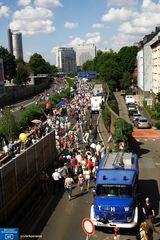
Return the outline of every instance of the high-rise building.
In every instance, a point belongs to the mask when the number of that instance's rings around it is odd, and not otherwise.
[[[11,31],[9,28],[8,31],[8,42],[9,52],[14,55],[16,59],[21,58],[23,59],[23,53],[22,38],[22,34],[18,31]]]
[[[79,45],[76,47],[76,58],[77,66],[80,67],[88,60],[91,60],[95,58],[96,54],[96,46],[93,44],[88,44],[84,43]]]
[[[13,54],[13,47],[12,38],[12,34],[11,29],[8,29],[8,49],[11,54]]]
[[[69,48],[63,47],[62,48],[58,48],[56,52],[56,65],[59,70],[60,71],[67,74],[70,73],[75,73],[77,72],[76,61],[76,54],[73,48]]]

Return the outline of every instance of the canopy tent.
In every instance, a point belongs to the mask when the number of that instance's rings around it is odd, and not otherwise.
[[[65,105],[65,101],[63,100],[62,100],[55,105],[59,107],[60,107]]]
[[[107,93],[103,92],[101,92],[96,95],[98,96],[102,96],[103,97],[107,96]]]

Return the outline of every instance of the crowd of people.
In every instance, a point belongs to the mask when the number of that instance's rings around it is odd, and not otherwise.
[[[153,240],[153,233],[155,233],[160,234],[160,231],[157,230],[155,226],[155,218],[156,216],[155,211],[151,202],[150,203],[150,199],[147,197],[146,196],[145,201],[142,207],[143,217],[143,221],[141,222],[137,237],[137,240]]]
[[[104,145],[98,141],[97,134],[97,128],[96,124],[92,120],[92,114],[90,114],[90,100],[92,93],[93,87],[91,83],[83,83],[77,82],[77,90],[72,93],[72,97],[70,100],[64,99],[64,105],[60,107],[55,107],[52,112],[47,115],[47,125],[55,131],[56,147],[60,154],[57,160],[55,170],[52,175],[53,183],[53,191],[55,194],[62,190],[60,189],[66,188],[68,195],[69,201],[72,197],[72,192],[73,184],[77,183],[79,185],[80,191],[89,190],[91,180],[96,178],[96,171],[98,167],[99,162],[102,155],[105,151]],[[46,189],[46,193],[48,188],[44,188],[45,183],[42,179],[43,185],[43,189]]]

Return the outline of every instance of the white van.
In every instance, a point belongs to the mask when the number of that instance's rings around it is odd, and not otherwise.
[[[97,114],[100,110],[102,106],[102,104],[103,98],[100,96],[95,96],[91,97],[91,109],[92,113],[93,113],[97,112]]]
[[[135,100],[133,95],[126,95],[125,98],[125,103],[127,104],[131,103],[135,103]]]

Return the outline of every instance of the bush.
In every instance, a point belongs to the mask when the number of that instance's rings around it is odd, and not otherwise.
[[[158,129],[160,129],[160,121],[158,121],[155,123],[155,127]]]
[[[114,95],[113,92],[110,92],[109,95],[108,104],[110,107],[115,113],[119,114],[119,110],[117,100],[116,100]]]
[[[44,115],[45,108],[45,104],[44,103],[40,103],[42,104],[35,105],[28,108],[22,113],[21,118],[18,125],[19,125],[20,132],[22,129],[24,130],[29,126],[31,125],[31,121],[34,119],[42,119],[42,118]],[[55,95],[50,98],[52,107],[56,105],[62,98],[66,98],[69,97],[70,93],[70,87],[74,87],[74,83],[73,83],[72,79],[68,78],[65,80],[67,80],[68,86],[62,93],[58,94]]]
[[[111,118],[111,114],[109,110],[105,107],[102,111],[102,115],[103,121],[105,126],[108,131],[110,130]]]
[[[42,104],[40,105],[35,105],[28,108],[22,113],[21,118],[19,122],[19,127],[22,131],[22,129],[24,130],[29,126],[31,125],[31,121],[34,119],[41,119],[41,118],[43,114],[43,110],[44,108]]]
[[[113,135],[113,139],[116,145],[116,147],[115,147],[118,152],[119,148],[119,144],[120,142],[124,142],[125,144],[125,149],[124,149],[127,153],[130,149],[130,143],[131,143],[130,141],[132,137],[133,126],[124,120],[125,119],[118,118],[115,123],[114,125],[115,127],[115,131]]]

